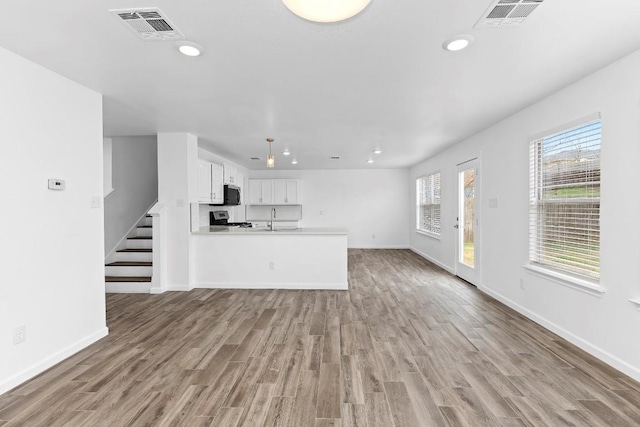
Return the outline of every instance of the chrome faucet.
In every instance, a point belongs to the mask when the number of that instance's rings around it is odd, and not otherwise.
[[[270,227],[270,231],[274,231],[274,227],[273,222],[274,222],[274,218],[276,218],[276,209],[277,208],[273,207],[271,209],[271,216]]]

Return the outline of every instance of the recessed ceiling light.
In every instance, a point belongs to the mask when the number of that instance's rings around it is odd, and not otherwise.
[[[187,41],[181,41],[177,43],[178,49],[181,53],[187,56],[194,57],[201,55],[203,50],[201,46],[195,43]]]
[[[372,159],[369,159],[368,158],[367,163],[371,164],[374,163],[374,160]]]
[[[369,0],[282,0],[289,10],[300,17],[312,21],[325,23],[342,21],[352,17],[361,12],[370,2]]]
[[[291,154],[289,150],[287,149],[286,149],[281,153],[285,156],[289,156]]]
[[[294,159],[290,162],[295,165],[299,163],[298,162],[296,159]]]
[[[377,149],[372,152],[375,154],[381,154],[382,152],[382,150],[378,149]]]
[[[442,46],[444,50],[451,51],[458,51],[463,49],[470,45],[474,41],[474,37],[470,35],[466,34],[460,34],[462,35],[457,35],[451,38],[444,42]]]

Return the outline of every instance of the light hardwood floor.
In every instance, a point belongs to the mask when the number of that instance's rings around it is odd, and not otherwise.
[[[593,358],[558,337],[406,250],[349,250],[350,291],[200,290],[153,295],[107,295],[109,336],[34,379],[0,397],[0,425],[5,426],[235,426],[530,426],[640,426],[640,384]]]

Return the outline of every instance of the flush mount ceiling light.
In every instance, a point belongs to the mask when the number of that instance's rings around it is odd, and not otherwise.
[[[298,162],[295,158],[290,162],[295,165],[299,163]]]
[[[371,164],[374,163],[374,160],[372,159],[369,159],[368,158],[367,163]]]
[[[457,35],[451,38],[444,42],[442,46],[444,50],[451,51],[458,51],[463,49],[467,47],[474,41],[474,37],[470,35],[466,34],[460,34],[462,35]]]
[[[359,13],[369,4],[370,0],[282,0],[289,10],[300,17],[311,21],[325,23],[336,22],[348,19]]]
[[[286,149],[281,153],[285,156],[289,156],[291,154],[289,150],[287,149]]]
[[[269,154],[267,158],[267,168],[274,168],[275,166],[275,159],[273,154],[272,153],[272,143],[274,142],[274,138],[267,138],[266,140],[269,144]]]
[[[176,43],[178,50],[183,54],[187,56],[194,57],[200,56],[203,50],[201,46],[195,43],[186,41],[181,41]]]
[[[372,152],[375,154],[381,154],[382,152],[382,150],[380,149],[376,149]]]

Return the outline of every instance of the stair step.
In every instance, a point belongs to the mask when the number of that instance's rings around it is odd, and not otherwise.
[[[126,244],[126,249],[134,249],[132,250],[147,249],[152,250],[153,246],[153,240],[150,238],[128,238]]]
[[[135,237],[131,237],[127,238],[130,240],[132,239],[141,240],[149,240],[153,238],[150,236],[133,236]]]
[[[152,262],[142,261],[118,261],[107,264],[105,265],[107,266],[152,266]]]
[[[115,262],[153,262],[153,256],[152,249],[124,249],[116,252],[114,258],[110,261]],[[137,242],[145,242],[143,241],[134,241]]]
[[[105,275],[113,277],[141,277],[152,276],[153,272],[152,263],[147,260],[120,260],[105,266]]]
[[[144,227],[138,226],[135,231],[135,236],[133,237],[147,237],[151,238],[153,234],[153,229],[150,227]]]
[[[151,287],[151,282],[111,282],[107,281],[105,284],[105,291],[108,293],[132,293],[149,294]]]
[[[105,278],[105,282],[151,282],[151,277],[149,276],[106,276]]]

